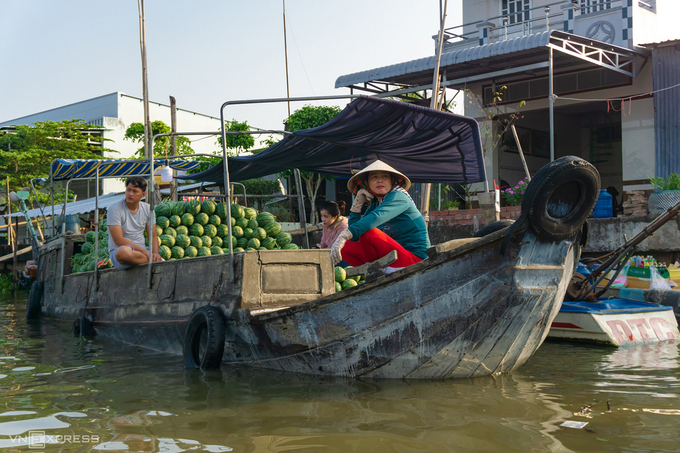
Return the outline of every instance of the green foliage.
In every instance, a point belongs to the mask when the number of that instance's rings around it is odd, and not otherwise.
[[[657,191],[661,191],[680,190],[680,175],[673,173],[671,173],[666,180],[662,177],[649,177],[651,183]]]
[[[12,287],[12,278],[7,275],[3,274],[1,275],[0,276],[0,292],[4,292],[11,291]]]
[[[501,196],[507,201],[510,206],[517,206],[521,205],[522,199],[529,182],[528,177],[525,181],[525,179],[520,180],[515,186],[502,191]]]
[[[483,100],[476,96],[469,90],[465,91],[467,96],[468,106],[476,108],[479,112],[481,117],[479,121],[482,145],[484,154],[493,149],[503,140],[515,140],[510,130],[511,125],[515,123],[524,116],[518,111],[527,104],[523,99],[514,107],[514,111],[500,120],[500,115],[504,113],[507,109],[501,109],[501,103],[503,103],[503,95],[508,86],[501,86],[493,93],[492,102],[488,105],[484,105]]]
[[[227,144],[227,149],[234,150],[236,151],[233,153],[228,153],[229,156],[237,156],[243,152],[246,152],[254,146],[254,138],[252,134],[226,134]],[[247,122],[248,121],[239,122],[233,118],[231,122],[226,122],[226,131],[248,131],[251,129]],[[218,143],[221,148],[222,145],[222,140],[221,135],[218,138]]]
[[[9,178],[10,190],[19,190],[24,187],[30,187],[30,180],[34,178],[48,177],[50,173],[50,164],[53,159],[98,159],[102,157],[102,152],[117,152],[112,150],[104,148],[102,142],[108,140],[98,136],[92,137],[91,132],[98,132],[103,129],[98,126],[87,125],[82,119],[57,122],[50,121],[44,122],[37,122],[31,125],[22,125],[14,126],[15,130],[0,133],[0,180],[4,181]],[[55,194],[55,202],[63,200],[63,191]],[[49,200],[49,194],[40,194],[39,197],[43,203]],[[32,192],[29,202],[35,201]]]
[[[144,127],[143,123],[132,123],[126,130],[124,139],[130,140],[137,143],[144,143]],[[164,157],[170,154],[170,137],[165,136],[156,138],[153,148],[154,152],[154,157]],[[190,145],[190,141],[187,137],[179,136],[176,138],[177,146],[177,155],[193,154],[194,152]],[[171,133],[171,128],[162,121],[152,121],[152,138],[155,134],[164,133]],[[143,145],[135,154],[135,158],[145,159],[145,149]]]
[[[342,110],[337,106],[309,106],[309,105],[297,110],[284,122],[288,125],[288,130],[292,132],[304,129],[308,129],[320,126],[324,124],[336,116]]]
[[[242,181],[246,189],[246,195],[267,195],[277,193],[280,191],[280,184],[278,180],[269,180],[258,178],[259,179],[254,179]],[[261,210],[266,203],[274,198],[260,198],[256,199],[252,198],[250,205],[252,206],[254,201],[258,210]],[[239,193],[240,186],[235,188],[235,193]]]

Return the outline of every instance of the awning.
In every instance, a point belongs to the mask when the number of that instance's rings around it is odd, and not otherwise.
[[[550,47],[555,50],[554,71],[578,69],[579,64],[587,67],[600,66],[633,77],[637,75],[647,59],[646,53],[636,51],[561,31],[553,30],[500,41],[488,44],[449,50],[442,53],[440,72],[443,77],[442,86],[461,89],[469,82],[484,80],[511,74],[526,73],[533,76],[538,70],[547,68]],[[428,57],[341,76],[336,81],[335,88],[350,87],[376,93],[382,93],[405,86],[418,86],[421,90],[430,87],[437,57],[433,55]]]
[[[403,172],[414,182],[451,183],[470,183],[481,182],[486,179],[479,128],[474,119],[402,102],[372,97],[361,97],[351,102],[344,110],[323,126],[294,132],[266,150],[252,156],[229,158],[230,180],[240,181],[278,173],[293,168],[321,173],[337,177],[349,177],[356,171],[379,159]],[[223,167],[221,163],[206,171],[177,178],[199,181],[223,182]]]
[[[95,210],[95,205],[96,197],[67,203],[66,215],[90,213]],[[124,197],[124,192],[112,193],[99,196],[99,209],[105,209],[117,202],[121,201]],[[45,206],[42,211],[38,208],[28,210],[28,215],[32,218],[42,216],[43,212],[46,217],[52,216],[52,206]],[[54,205],[54,215],[58,216],[62,214],[63,204]],[[23,212],[16,212],[3,217],[24,217]]]
[[[97,166],[99,167],[99,177],[105,177],[128,176],[136,176],[149,177],[150,173],[150,164],[149,160],[141,160],[132,162],[127,161],[96,159],[59,159],[52,163],[51,172],[54,180],[63,180],[84,178],[89,179],[95,178]],[[158,168],[167,164],[172,168],[176,170],[192,170],[198,167],[202,162],[177,160],[168,160],[164,158],[154,158],[154,167]],[[41,180],[46,182],[50,177]]]

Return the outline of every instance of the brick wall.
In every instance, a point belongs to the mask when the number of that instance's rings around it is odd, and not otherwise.
[[[435,225],[473,225],[475,216],[476,216],[480,225],[483,225],[483,217],[481,209],[469,209],[467,210],[431,211],[430,214],[430,222]],[[501,207],[500,216],[501,220],[508,219],[514,220],[520,217],[521,211],[521,206],[508,206],[506,207]]]

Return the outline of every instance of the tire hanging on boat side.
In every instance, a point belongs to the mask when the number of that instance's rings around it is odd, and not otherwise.
[[[225,336],[225,323],[223,315],[216,307],[210,306],[203,306],[195,311],[190,318],[185,335],[184,354],[184,363],[185,369],[216,369],[220,367],[224,350]]]
[[[37,280],[32,283],[28,297],[26,309],[26,319],[29,320],[37,319],[40,314],[42,300],[44,289],[44,282],[38,281]]]

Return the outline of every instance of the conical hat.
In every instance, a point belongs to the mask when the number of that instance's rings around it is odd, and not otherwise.
[[[369,172],[382,171],[390,172],[396,176],[394,182],[399,179],[403,179],[403,183],[401,185],[404,190],[408,190],[411,186],[411,183],[408,177],[387,164],[379,160],[377,160],[352,176],[349,180],[347,186],[350,192],[354,193],[354,190],[357,183],[362,180],[366,181]]]

